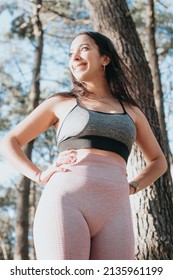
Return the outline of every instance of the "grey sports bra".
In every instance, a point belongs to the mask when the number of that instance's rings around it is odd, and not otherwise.
[[[93,148],[115,152],[125,159],[126,163],[128,158],[133,144],[136,138],[136,128],[134,122],[126,111],[122,103],[121,104],[123,108],[124,112],[122,113],[115,113],[115,114],[96,111],[82,107],[78,102],[66,116],[58,132],[57,136],[58,148],[59,152],[72,149]]]

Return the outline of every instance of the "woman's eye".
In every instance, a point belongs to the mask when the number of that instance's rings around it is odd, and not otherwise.
[[[84,49],[84,51],[88,50],[88,47],[84,46],[86,47],[82,47],[81,50],[83,51]]]
[[[87,51],[89,48],[86,46],[82,46],[84,47],[81,47],[80,51]],[[69,57],[72,57],[73,56],[75,52],[69,52]]]

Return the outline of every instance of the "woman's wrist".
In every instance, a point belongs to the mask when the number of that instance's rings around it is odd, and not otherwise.
[[[135,181],[131,181],[130,183],[129,181],[130,194],[132,194],[132,195],[136,193],[140,190],[140,184],[139,183]]]
[[[43,170],[42,172],[40,169],[40,172],[36,174],[36,180],[35,180],[39,185],[43,184],[42,178],[41,178]]]
[[[135,190],[129,183],[129,195],[131,195],[135,194]]]
[[[43,182],[42,181],[41,179],[42,171],[39,173],[38,180],[39,178],[39,183]]]

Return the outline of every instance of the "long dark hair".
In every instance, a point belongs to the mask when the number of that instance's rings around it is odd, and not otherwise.
[[[124,71],[128,71],[132,75],[130,71],[125,65],[117,53],[113,43],[109,38],[102,34],[98,32],[88,31],[84,31],[75,36],[72,41],[77,37],[80,35],[86,35],[93,39],[95,43],[98,47],[100,55],[105,55],[109,57],[110,58],[110,62],[105,68],[105,73],[111,92],[112,96],[121,101],[129,104],[134,105],[139,107],[139,101],[137,97],[138,96],[131,97],[133,96],[129,93],[132,92],[132,86],[130,81],[125,74]],[[77,97],[78,98],[79,98],[88,94],[88,93],[83,83],[79,82],[73,75],[71,72],[73,87],[71,91],[72,95]]]

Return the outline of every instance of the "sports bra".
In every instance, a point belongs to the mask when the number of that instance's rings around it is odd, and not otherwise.
[[[125,109],[121,101],[120,102],[124,111],[123,113],[109,113],[91,110],[84,107],[77,101],[77,103],[70,111],[65,117],[61,126],[58,131],[57,136],[58,151],[61,152],[67,150],[75,149],[94,148],[114,152],[122,157],[127,162],[133,144],[136,138],[136,128],[134,122]]]

